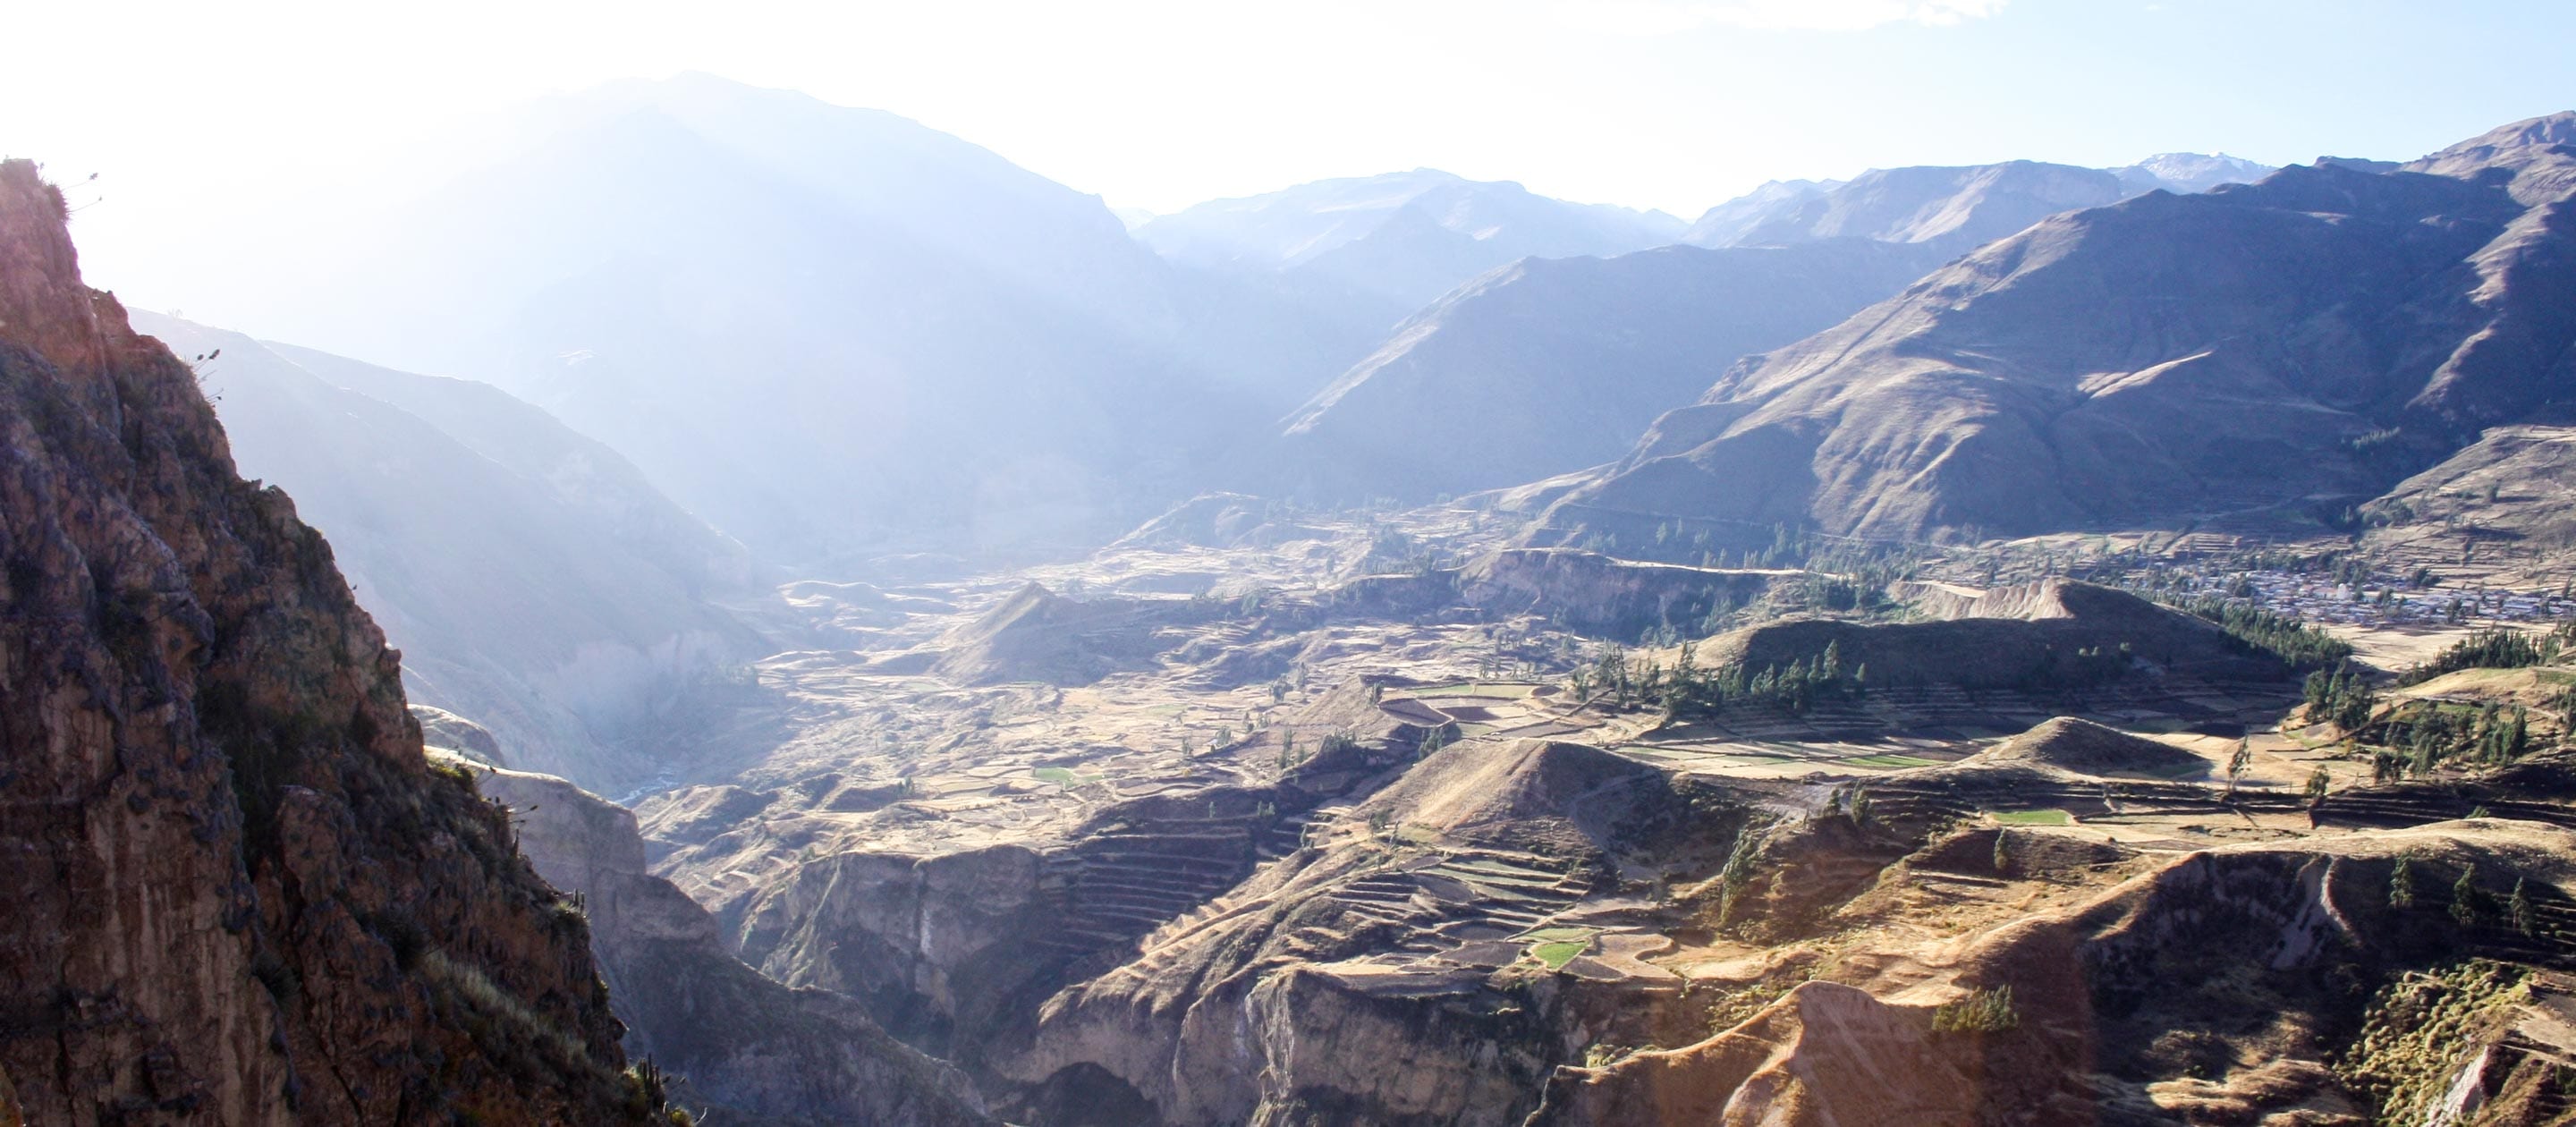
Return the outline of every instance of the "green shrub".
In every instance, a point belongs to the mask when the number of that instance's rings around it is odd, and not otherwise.
[[[2018,1028],[2021,1020],[2010,984],[1997,987],[1972,989],[1966,997],[1937,1007],[1933,1019],[1933,1032],[1943,1034],[2006,1032]]]

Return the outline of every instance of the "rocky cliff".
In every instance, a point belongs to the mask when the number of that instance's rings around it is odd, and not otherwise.
[[[0,770],[0,956],[0,1064],[28,1121],[53,1124],[621,1123],[654,1114],[651,1093],[624,1074],[619,1035],[581,921],[516,853],[505,813],[480,799],[466,775],[431,768],[400,688],[398,662],[286,495],[238,478],[224,436],[187,365],[130,329],[118,303],[81,285],[62,200],[27,161],[0,162],[0,559],[5,559],[5,614],[0,614],[0,722],[9,750]]]

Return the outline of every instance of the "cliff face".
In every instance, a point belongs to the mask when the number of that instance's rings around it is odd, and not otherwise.
[[[632,813],[555,776],[487,769],[481,787],[518,813],[522,850],[542,875],[582,899],[600,962],[616,993],[619,1014],[628,1024],[627,1046],[677,1076],[689,1106],[721,1108],[724,1122],[766,1124],[900,1124],[906,1127],[962,1127],[989,1122],[961,1074],[894,1039],[845,994],[786,986],[762,976],[725,949],[715,918],[670,883],[647,872],[645,848]]]
[[[591,961],[585,928],[515,852],[508,820],[459,773],[432,771],[401,693],[397,657],[353,600],[322,538],[297,520],[290,500],[238,478],[223,434],[185,364],[131,329],[115,300],[81,285],[60,199],[26,161],[0,163],[0,608],[0,904],[0,1067],[30,1123],[508,1123],[641,1121],[651,1100],[621,1075],[620,1030]]]

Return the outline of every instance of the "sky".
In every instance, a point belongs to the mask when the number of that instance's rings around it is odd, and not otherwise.
[[[419,3],[81,3],[23,4],[7,18],[22,49],[0,73],[0,153],[39,158],[58,181],[99,176],[73,193],[94,278],[147,266],[155,249],[247,210],[329,192],[412,137],[611,80],[697,70],[907,115],[1121,207],[1162,211],[1313,179],[1428,166],[1576,200],[1658,208],[1686,217],[1772,178],[1843,178],[1868,168],[2029,158],[2108,167],[2162,151],[2223,151],[2276,164],[2336,155],[2407,159],[2505,122],[2576,106],[2576,72],[2562,52],[2576,37],[2576,5],[2560,0],[1390,0],[844,3],[478,0]]]

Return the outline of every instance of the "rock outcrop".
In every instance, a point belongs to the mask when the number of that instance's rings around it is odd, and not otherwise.
[[[515,853],[505,812],[479,799],[464,773],[432,769],[402,695],[397,657],[350,594],[322,537],[299,521],[287,496],[237,477],[223,432],[186,364],[132,330],[115,299],[81,285],[61,197],[27,161],[0,162],[0,543],[7,611],[0,618],[0,725],[8,732],[0,793],[0,1066],[28,1120],[48,1124],[621,1123],[659,1113],[628,1075],[582,921]]]

